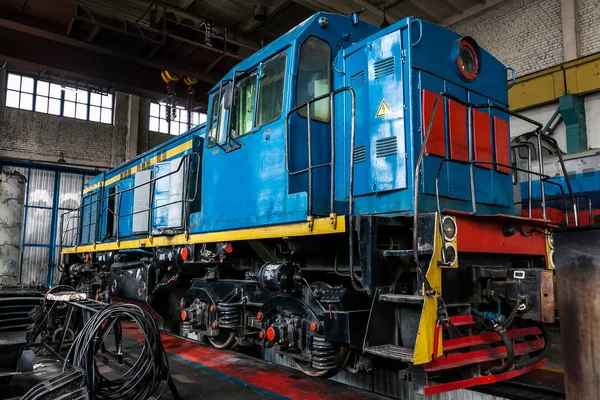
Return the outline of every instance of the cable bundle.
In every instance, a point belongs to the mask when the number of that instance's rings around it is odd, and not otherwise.
[[[162,344],[159,331],[153,319],[138,306],[130,304],[113,303],[91,317],[85,325],[73,343],[67,356],[67,360],[72,360],[73,367],[79,367],[84,370],[87,384],[90,394],[90,398],[101,400],[125,399],[138,400],[146,400],[157,390],[161,381],[169,379],[169,366],[167,356]],[[96,365],[95,356],[114,324],[123,319],[133,320],[141,330],[144,336],[143,348],[136,362],[127,372],[117,379],[109,379],[101,375]],[[165,390],[166,384],[159,395],[154,398],[159,398]]]

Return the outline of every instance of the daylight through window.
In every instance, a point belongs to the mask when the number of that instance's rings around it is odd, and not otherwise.
[[[113,94],[105,93],[56,83],[14,73],[8,73],[7,78],[6,98],[5,105],[9,107],[66,117],[103,123],[112,124],[114,103]]]
[[[166,103],[156,103],[152,102],[150,106],[149,130],[151,131],[174,135],[178,135],[187,131],[187,122],[188,114],[184,107],[177,106],[177,108],[174,120],[169,122],[166,118]],[[206,115],[198,112],[192,112],[192,117],[191,122],[192,128],[205,122],[206,120]]]

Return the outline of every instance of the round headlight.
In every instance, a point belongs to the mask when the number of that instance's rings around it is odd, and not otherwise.
[[[548,255],[549,259],[549,262],[552,268],[555,268],[554,254],[554,250],[551,250]]]
[[[456,224],[453,218],[449,216],[445,216],[442,220],[442,225],[444,233],[444,236],[446,240],[450,241],[454,240],[456,236],[457,230]]]
[[[548,244],[551,249],[554,249],[554,244],[553,235],[551,232],[547,237]]]
[[[453,244],[449,243],[447,243],[445,247],[445,260],[448,264],[453,265],[456,261],[456,249]]]
[[[472,44],[465,40],[462,40],[460,44],[457,57],[456,62],[461,73],[466,79],[470,80],[474,79],[477,75],[479,70],[479,63],[475,49]]]

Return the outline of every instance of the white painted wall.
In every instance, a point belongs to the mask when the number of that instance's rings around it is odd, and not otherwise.
[[[520,113],[529,118],[533,119],[546,125],[558,107],[558,103],[555,103],[520,112]],[[527,132],[532,131],[536,127],[519,119],[511,117],[510,123],[511,137],[515,137]],[[566,131],[564,123],[561,123],[557,128],[553,135],[556,139],[561,149],[566,150]]]
[[[591,149],[600,149],[600,93],[594,93],[584,97],[586,116],[586,124],[588,136],[588,147]],[[523,111],[521,113],[530,118],[540,122],[545,126],[555,111],[558,107],[558,102],[551,104]],[[532,125],[515,118],[511,118],[510,125],[511,133],[511,137],[515,137],[521,134],[531,130]],[[566,129],[563,121],[555,131],[553,136],[555,137],[561,149],[566,152]]]

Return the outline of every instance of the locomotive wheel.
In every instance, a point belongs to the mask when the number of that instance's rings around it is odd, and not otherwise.
[[[225,330],[221,330],[218,336],[214,337],[206,336],[208,340],[215,348],[220,349],[230,349],[236,346],[238,342],[235,331]]]
[[[62,337],[65,328],[63,327],[59,327],[53,332],[52,337],[52,341],[55,343],[59,341]],[[67,330],[65,337],[65,341],[70,341],[74,340],[75,336],[73,330],[69,328],[66,328]]]

